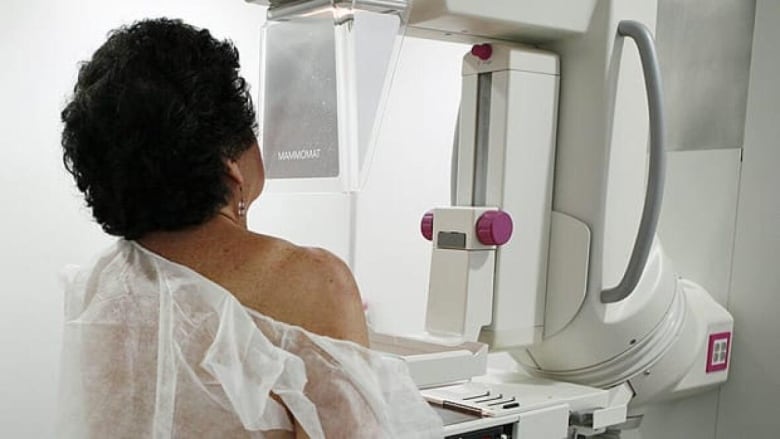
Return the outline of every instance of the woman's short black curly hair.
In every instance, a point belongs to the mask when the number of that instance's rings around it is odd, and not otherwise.
[[[61,114],[64,125],[62,140],[65,167],[74,177],[97,221],[107,233],[135,240],[152,231],[181,229],[204,222],[227,203],[229,191],[226,181],[226,159],[234,159],[256,143],[257,122],[247,83],[239,74],[239,54],[231,42],[215,40],[206,29],[197,29],[178,20],[154,19],[137,22],[111,32],[108,39],[80,69],[73,97]]]

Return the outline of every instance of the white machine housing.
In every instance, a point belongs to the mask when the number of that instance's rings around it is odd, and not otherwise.
[[[494,272],[487,276],[495,281],[494,291],[509,289],[525,293],[492,295],[491,316],[484,321],[481,339],[497,349],[507,346],[527,345],[540,341],[543,329],[549,226],[552,196],[559,76],[559,58],[552,53],[506,45],[493,45],[493,55],[485,61],[471,54],[464,56],[460,117],[457,150],[457,173],[454,179],[457,206],[496,206],[511,215],[515,228],[511,241],[497,252]],[[428,328],[439,313],[436,300],[443,294],[441,302],[460,301],[458,295],[437,289],[437,275],[451,271],[451,267],[439,267],[439,252],[434,245],[427,316]],[[434,227],[439,228],[439,212],[434,215]]]
[[[407,35],[491,45],[491,55],[466,54],[463,67],[463,89],[458,131],[453,205],[434,209],[432,266],[425,334],[409,337],[372,334],[372,346],[406,358],[412,374],[430,403],[472,413],[476,418],[447,425],[448,437],[500,425],[510,426],[506,434],[527,439],[590,436],[632,425],[629,409],[638,414],[645,403],[685,395],[726,380],[731,352],[732,317],[699,286],[678,276],[656,238],[650,245],[640,278],[630,293],[616,301],[604,300],[605,211],[609,156],[613,137],[613,117],[642,105],[644,92],[640,84],[626,86],[620,99],[616,98],[617,80],[642,74],[633,52],[624,52],[618,25],[630,19],[654,28],[656,3],[627,0],[414,0],[408,7],[400,0],[317,0],[280,2],[293,9],[338,7],[340,24],[349,19],[349,7],[408,16]],[[487,210],[508,211],[515,223],[514,237],[503,246],[482,245],[473,239],[478,217]],[[506,351],[524,367],[509,372],[488,371],[485,351],[477,341],[487,343],[495,351]],[[645,116],[627,119],[635,129],[623,141],[647,143]],[[467,238],[461,248],[440,245],[440,232],[461,234]]]
[[[464,57],[463,88],[457,148],[456,206],[497,207],[513,214],[518,232],[511,242],[497,249],[494,278],[483,274],[470,277],[488,279],[480,288],[470,281],[467,288],[476,298],[465,296],[437,277],[447,278],[454,271],[490,269],[490,264],[463,264],[434,245],[427,322],[441,320],[440,312],[452,319],[453,301],[460,304],[476,304],[481,311],[486,289],[493,289],[491,323],[483,327],[479,339],[495,350],[508,350],[535,375],[607,388],[629,383],[635,394],[633,406],[726,381],[732,317],[699,286],[679,278],[656,238],[652,245],[640,278],[630,295],[614,303],[602,299],[603,239],[609,150],[612,146],[612,118],[616,112],[625,111],[616,100],[616,82],[621,75],[640,72],[621,66],[622,45],[616,29],[618,22],[629,18],[654,23],[655,9],[622,1],[593,1],[589,25],[571,16],[577,10],[555,9],[555,2],[511,4],[498,2],[483,8],[466,1],[424,1],[413,3],[409,25],[422,28],[419,34],[431,36],[438,30],[442,38],[474,41],[475,33],[493,43],[493,56],[485,60],[471,54]],[[512,72],[512,59],[545,56],[540,50],[515,47],[495,39],[533,42],[562,56],[560,111],[556,111],[557,71],[524,66],[516,69],[523,73],[497,74],[502,66]],[[464,312],[461,328],[470,328],[487,320],[483,314]],[[639,105],[642,101],[641,87],[628,95],[625,105]],[[724,365],[720,350],[714,359],[713,337],[719,334],[725,367],[713,367],[713,362]],[[549,17],[561,12],[561,28],[556,30]],[[500,24],[518,20],[516,30]],[[548,101],[527,102],[544,95]],[[647,141],[643,130],[636,141]],[[461,335],[473,341],[472,331]],[[498,77],[497,85],[484,85]]]

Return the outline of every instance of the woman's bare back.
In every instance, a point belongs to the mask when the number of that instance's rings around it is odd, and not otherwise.
[[[139,240],[144,247],[172,261],[186,266],[220,285],[232,293],[242,304],[276,320],[301,327],[314,333],[354,342],[366,346],[368,342],[367,330],[358,289],[349,268],[338,258],[325,250],[297,246],[283,240],[238,229],[218,215],[212,220],[197,227],[181,231],[152,233]]]

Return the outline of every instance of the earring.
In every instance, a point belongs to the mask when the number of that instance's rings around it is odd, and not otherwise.
[[[246,212],[246,204],[244,200],[243,193],[243,189],[240,185],[240,199],[238,205],[238,216],[241,217],[245,216]]]

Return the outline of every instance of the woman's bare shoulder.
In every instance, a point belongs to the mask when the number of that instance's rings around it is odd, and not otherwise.
[[[264,285],[261,290],[268,293],[260,311],[284,322],[301,326],[310,331],[331,337],[353,341],[363,345],[367,345],[367,333],[360,294],[350,269],[339,257],[328,251],[320,248],[299,246],[278,238],[257,234],[253,239],[256,246],[257,264],[262,265],[261,270]]]

